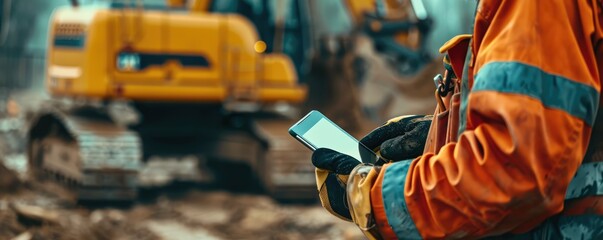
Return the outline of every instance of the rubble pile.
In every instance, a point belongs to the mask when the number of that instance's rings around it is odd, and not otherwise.
[[[65,189],[53,182],[33,181],[27,178],[27,158],[25,153],[26,117],[9,118],[0,114],[0,239],[28,240],[37,239],[89,239],[93,240],[118,239],[141,239],[145,240],[166,239],[364,239],[359,230],[351,223],[345,222],[329,214],[316,203],[309,205],[285,205],[275,202],[268,196],[212,190],[196,185],[183,190],[178,187],[158,188],[158,194],[146,200],[144,195],[139,201],[125,207],[110,204],[106,206],[86,205],[77,205],[65,196]],[[149,169],[144,169],[141,178],[149,181],[148,188],[152,188],[171,178],[176,178],[182,181],[197,182],[203,180],[189,177],[197,175],[207,177],[211,176],[194,172],[202,161],[190,157],[179,159],[152,159]],[[176,190],[180,194],[172,194]]]
[[[14,172],[7,168],[2,164],[0,162],[0,194],[5,193],[10,193],[15,191],[19,188],[20,184],[19,178],[17,176]]]
[[[3,207],[0,211],[0,239],[21,239],[25,240],[34,239],[96,239],[100,240],[119,239],[161,239],[147,230],[134,227],[124,218],[119,218],[121,213],[118,211],[103,211],[97,210],[90,213],[81,209],[48,209],[36,206],[23,204],[11,204],[9,208]]]
[[[68,206],[56,204],[49,200],[36,199],[27,194],[25,198],[9,198],[0,201],[0,239],[146,239],[150,240],[159,239],[364,239],[354,225],[340,220],[327,214],[319,205],[281,205],[264,196],[258,195],[236,194],[219,191],[201,191],[193,190],[184,196],[172,199],[162,196],[150,204],[137,204],[129,208],[98,208],[87,206]]]

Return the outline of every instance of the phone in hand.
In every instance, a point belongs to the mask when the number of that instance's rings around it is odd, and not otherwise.
[[[319,148],[328,148],[348,155],[356,159],[361,162],[368,163],[375,163],[379,158],[375,153],[352,136],[330,120],[318,111],[313,110],[289,128],[289,133],[296,139],[313,151]]]

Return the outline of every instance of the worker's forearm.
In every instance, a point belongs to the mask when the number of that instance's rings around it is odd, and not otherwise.
[[[379,197],[383,207],[373,207],[375,218],[386,218],[397,236],[411,236],[412,231],[424,238],[457,237],[476,237],[501,233],[533,227],[545,218],[562,210],[566,189],[577,169],[586,150],[591,129],[584,120],[565,111],[549,107],[550,103],[530,96],[488,91],[475,91],[470,96],[468,117],[472,120],[467,131],[461,135],[458,142],[446,145],[437,155],[427,154],[410,163],[404,162],[391,164],[382,169],[372,193],[373,198]],[[583,106],[584,102],[577,101],[577,105]],[[583,94],[598,94],[587,91]],[[580,97],[577,91],[573,96]]]

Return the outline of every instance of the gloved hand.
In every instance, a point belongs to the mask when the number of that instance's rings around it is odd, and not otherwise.
[[[346,192],[346,184],[349,176],[353,169],[361,163],[352,157],[327,148],[321,148],[314,151],[312,155],[312,162],[316,168],[316,173],[317,185],[321,202],[324,208],[332,214],[344,220],[352,221],[348,206]]]
[[[374,130],[362,139],[361,142],[374,151],[379,152],[381,156],[390,160],[404,160],[414,158],[422,154],[425,143],[431,122],[433,116],[403,116],[392,119],[382,126]],[[330,149],[321,148],[314,151],[312,158],[312,162],[316,169],[316,177],[320,200],[324,208],[335,216],[348,221],[352,221],[348,205],[346,190],[346,185],[350,174],[355,167],[362,163],[352,157]]]
[[[433,117],[432,115],[405,115],[388,120],[384,125],[372,131],[360,140],[363,144],[374,151],[379,153],[381,157],[391,161],[398,161],[416,158],[422,154],[424,149],[426,140]]]

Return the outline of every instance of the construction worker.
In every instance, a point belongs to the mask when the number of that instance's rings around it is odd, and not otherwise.
[[[457,37],[442,48],[448,55],[451,73],[458,77],[460,105],[458,113],[452,111],[454,104],[439,105],[440,110],[449,106],[451,112],[439,111],[435,118],[417,116],[394,119],[366,136],[361,142],[379,151],[383,158],[392,161],[383,165],[360,164],[349,156],[327,149],[318,149],[313,153],[312,162],[317,168],[317,181],[323,206],[337,216],[356,223],[370,239],[397,239],[481,238],[488,237],[532,239],[603,239],[603,161],[603,129],[603,111],[598,111],[603,73],[603,0],[539,0],[523,1],[492,0],[478,2],[472,37]],[[439,118],[454,119],[456,115],[459,120],[458,128],[449,120],[447,133],[459,131],[441,147],[431,147]]]

